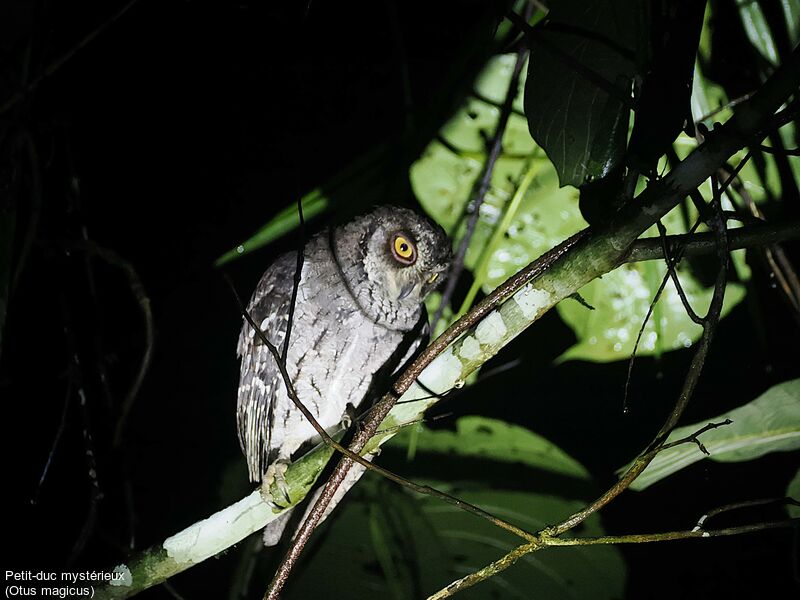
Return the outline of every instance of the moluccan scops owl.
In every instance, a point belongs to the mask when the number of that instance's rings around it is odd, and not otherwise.
[[[422,342],[421,336],[409,344],[408,336],[420,330],[416,325],[427,318],[422,301],[440,283],[449,266],[451,248],[443,229],[412,211],[396,207],[379,207],[341,226],[324,229],[305,244],[303,266],[294,311],[286,367],[298,397],[328,432],[341,423],[348,404],[357,407],[365,399],[376,373],[399,368]],[[239,336],[238,351],[241,361],[237,414],[239,440],[247,461],[251,481],[271,480],[303,445],[319,439],[313,427],[290,400],[273,355],[246,321]],[[264,273],[249,302],[248,312],[270,341],[281,350],[286,332],[297,261],[296,252],[281,255]],[[269,546],[277,543],[286,524],[287,513],[265,529],[265,541]],[[355,470],[350,486],[363,471],[363,467]],[[405,356],[396,356],[402,348],[409,348]]]

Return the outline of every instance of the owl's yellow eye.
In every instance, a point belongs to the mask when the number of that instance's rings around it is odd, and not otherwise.
[[[399,262],[405,265],[412,265],[416,260],[417,251],[414,243],[406,236],[402,234],[394,234],[391,246],[392,253],[395,259]]]

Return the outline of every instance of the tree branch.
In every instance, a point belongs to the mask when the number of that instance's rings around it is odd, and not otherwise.
[[[428,597],[428,600],[441,600],[499,573],[512,565],[520,558],[532,552],[551,547],[562,547],[646,543],[691,539],[720,537],[738,535],[781,528],[797,527],[800,523],[800,518],[782,520],[711,530],[698,530],[678,531],[649,534],[634,534],[619,536],[606,536],[591,538],[559,538],[543,537],[536,542],[520,546],[486,567],[452,583],[436,593]]]
[[[771,245],[787,241],[800,239],[800,221],[790,221],[783,223],[766,223],[729,230],[729,246],[730,250]],[[714,234],[710,232],[694,233],[690,236],[682,235],[672,235],[666,236],[666,244],[672,254],[679,245],[683,243],[683,256],[695,256],[708,254],[714,251]],[[663,259],[664,255],[661,240],[657,238],[644,238],[636,241],[623,262],[637,262],[651,260]]]
[[[35,90],[43,80],[52,75],[71,59],[73,58],[76,53],[89,44],[123,16],[126,12],[136,4],[139,0],[130,0],[113,15],[87,35],[76,45],[57,59],[48,65],[42,73],[26,86],[9,97],[0,107],[0,117],[2,115]]]

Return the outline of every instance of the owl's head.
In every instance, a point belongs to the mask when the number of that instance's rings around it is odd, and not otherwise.
[[[442,229],[428,219],[404,208],[386,206],[377,208],[336,229],[333,233],[333,242],[345,282],[363,310],[377,322],[392,327],[407,329],[414,325],[419,315],[420,305],[430,292],[442,282],[449,267],[452,253],[449,240]]]

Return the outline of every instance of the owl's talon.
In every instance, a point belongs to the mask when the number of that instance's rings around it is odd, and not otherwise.
[[[277,508],[283,509],[291,506],[291,499],[289,495],[289,489],[285,478],[285,474],[290,463],[279,460],[271,464],[267,469],[262,478],[261,487],[261,494],[265,501]],[[276,493],[271,492],[273,485],[277,487]],[[284,502],[280,502],[277,498],[281,498]]]
[[[349,430],[354,423],[360,432],[361,424],[355,407],[352,403],[348,402],[345,407],[345,412],[342,416],[341,423],[342,429],[346,431]]]

